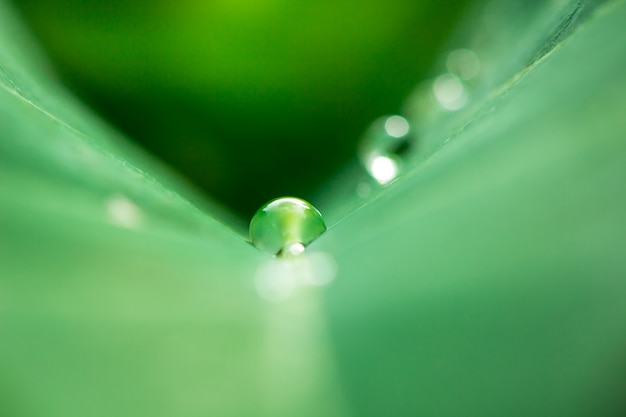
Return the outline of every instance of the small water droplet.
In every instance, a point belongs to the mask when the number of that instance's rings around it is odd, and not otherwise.
[[[408,134],[410,127],[408,121],[403,117],[396,115],[388,117],[385,121],[385,130],[389,136],[396,138],[401,138]]]
[[[293,197],[283,197],[272,200],[261,207],[252,218],[250,225],[250,238],[253,244],[261,250],[271,254],[283,257],[296,256],[304,252],[305,247],[320,236],[326,229],[326,225],[319,211],[311,204],[301,199]]]
[[[106,207],[108,214],[110,220],[117,225],[125,228],[132,229],[137,228],[140,224],[142,219],[142,215],[141,211],[133,201],[122,195],[115,195],[108,199],[106,203]]]
[[[377,156],[372,159],[370,164],[368,168],[372,176],[381,184],[386,184],[392,180],[397,177],[399,171],[398,164],[394,158],[383,156]]]
[[[365,134],[359,150],[359,156],[362,163],[370,175],[380,184],[387,184],[398,176],[402,168],[401,160],[410,150],[412,146],[410,133],[411,129],[409,122],[404,117],[397,115],[393,115],[378,119],[372,124]]]
[[[436,78],[433,84],[433,94],[440,106],[448,110],[458,110],[464,107],[467,103],[468,99],[465,87],[462,81],[455,75],[449,73],[445,73]]]
[[[460,78],[464,80],[469,80],[478,76],[481,68],[479,59],[474,51],[467,49],[458,49],[453,51],[448,55],[447,62],[447,67],[450,73],[457,75]]]

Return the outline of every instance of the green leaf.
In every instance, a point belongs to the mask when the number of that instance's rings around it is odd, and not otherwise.
[[[257,290],[259,274],[279,265],[247,243],[241,223],[105,124],[61,87],[7,2],[0,2],[0,340],[0,414],[14,416],[423,416],[615,416],[623,414],[626,331],[626,187],[626,77],[623,70],[626,63],[625,2],[561,1],[527,4],[509,0],[478,4],[449,46],[475,49],[483,65],[481,78],[472,87],[469,105],[457,112],[436,111],[419,95],[409,100],[407,111],[420,143],[406,158],[406,171],[395,181],[363,200],[353,191],[364,175],[354,165],[319,194],[328,196],[320,206],[331,228],[307,250],[337,264],[336,280],[323,288],[303,289],[279,304],[262,299]]]
[[[626,319],[626,120],[626,34],[623,29],[626,18],[625,2],[612,2],[592,12],[590,3],[570,2],[555,15],[563,19],[580,13],[577,29],[542,53],[542,40],[535,41],[537,25],[546,25],[548,6],[529,22],[527,32],[517,32],[517,42],[527,48],[512,48],[495,59],[503,72],[519,64],[522,68],[473,103],[463,114],[444,116],[421,129],[423,143],[418,163],[394,184],[328,232],[318,246],[335,255],[340,273],[324,304],[335,349],[336,361],[348,401],[357,416],[438,416],[598,416],[621,415],[624,410]],[[544,31],[546,44],[552,41],[554,32]],[[490,30],[478,30],[477,37],[488,35]]]

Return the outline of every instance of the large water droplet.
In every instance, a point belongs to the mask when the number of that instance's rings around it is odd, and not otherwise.
[[[402,168],[401,160],[404,155],[409,151],[412,145],[410,138],[410,125],[404,117],[397,115],[393,115],[378,119],[372,124],[365,134],[359,150],[359,156],[362,163],[370,175],[380,184],[387,184],[398,176]]]
[[[261,207],[252,218],[250,225],[250,238],[253,244],[261,250],[274,255],[283,256],[296,256],[302,253],[305,247],[321,235],[326,229],[325,223],[319,211],[311,204],[301,199],[293,197],[284,197],[272,200]]]

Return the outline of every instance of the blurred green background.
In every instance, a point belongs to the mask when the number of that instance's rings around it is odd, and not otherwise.
[[[484,0],[471,5],[432,64],[429,79],[406,100],[406,115],[420,143],[402,156],[404,172],[386,187],[379,187],[354,160],[339,176],[323,184],[317,196],[330,229],[307,249],[302,268],[283,275],[276,268],[297,265],[268,257],[246,242],[244,227],[232,230],[212,201],[117,132],[63,87],[9,0],[0,0],[0,417],[204,417],[208,416],[249,417],[469,417],[622,417],[625,413],[626,359],[626,118],[626,0]],[[195,66],[187,46],[163,43],[156,15],[135,27],[147,45],[121,40],[122,29],[134,15],[147,15],[137,4],[81,3],[64,10],[60,3],[21,3],[26,13],[49,29],[39,35],[64,54],[94,68],[93,82],[131,98],[151,91],[178,91],[181,99],[154,109],[152,124],[171,123],[172,129],[143,127],[177,145],[182,131],[208,126],[201,139],[212,146],[246,150],[229,136],[212,133],[213,124],[247,126],[232,107],[224,107],[224,120],[207,121],[204,106],[196,122],[180,123],[174,116],[192,120],[184,100],[213,92],[206,83],[211,65]],[[480,60],[480,74],[463,85],[464,107],[446,108],[435,88],[442,76],[450,79],[448,59],[459,47],[473,51]],[[269,160],[286,149],[270,135],[240,138],[258,146],[254,167],[234,162],[236,180],[243,184],[270,168],[295,182],[302,178]],[[325,136],[315,137],[307,154],[319,167],[305,173],[322,177],[337,149],[359,135],[331,140]],[[381,74],[379,62],[352,69],[343,79],[355,83],[360,73]],[[115,66],[135,60],[153,64],[116,76]],[[238,89],[219,80],[225,98],[251,91],[252,81]],[[119,102],[129,120],[144,109],[125,97]],[[308,287],[300,281],[315,275],[334,280],[323,287]],[[200,19],[200,12],[163,11],[186,22]],[[182,56],[169,67],[156,51],[163,49]],[[267,295],[270,288],[289,293],[282,303]],[[110,41],[95,43],[106,18]],[[243,67],[221,73],[239,82]],[[314,135],[300,126],[293,143]],[[311,259],[326,259],[326,275]],[[78,88],[79,79],[71,80],[67,63],[65,81]],[[261,190],[237,189],[247,199]],[[70,32],[76,25],[91,29],[92,33]],[[310,89],[321,94],[323,76]],[[362,183],[372,186],[368,195],[358,192]],[[266,79],[285,68],[267,69]],[[337,63],[350,61],[337,51]],[[416,45],[426,37],[405,40]]]
[[[247,219],[264,202],[279,195],[297,195],[306,198],[354,155],[360,135],[374,118],[398,111],[403,100],[424,76],[467,1],[446,2],[405,0],[373,1],[210,0],[155,1],[57,0],[15,0],[66,81],[77,93],[136,141]]]

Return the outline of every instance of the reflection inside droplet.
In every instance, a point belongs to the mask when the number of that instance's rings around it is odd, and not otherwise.
[[[115,195],[108,199],[106,203],[106,208],[110,221],[119,226],[131,229],[137,228],[140,224],[141,220],[141,211],[138,206],[125,196],[121,195]]]
[[[467,95],[462,81],[456,76],[452,74],[446,73],[436,78],[433,84],[433,94],[438,103],[444,108],[450,110],[459,110],[467,104]]]
[[[292,258],[276,258],[270,259],[261,265],[257,271],[254,279],[256,288],[260,296],[267,301],[276,302],[286,301],[307,287],[318,287],[326,285],[333,281],[337,272],[337,266],[332,256],[323,252],[316,252]]]
[[[398,174],[398,164],[391,158],[383,156],[378,156],[373,158],[369,166],[368,165],[368,170],[373,177],[381,184],[386,184],[395,178]]]
[[[284,250],[286,255],[291,256],[295,256],[299,255],[303,253],[305,249],[305,247],[302,243],[298,242],[288,245]]]
[[[469,80],[475,78],[480,72],[481,67],[480,62],[476,54],[472,51],[468,49],[457,49],[450,53],[447,60],[447,67],[449,71],[464,80]]]

